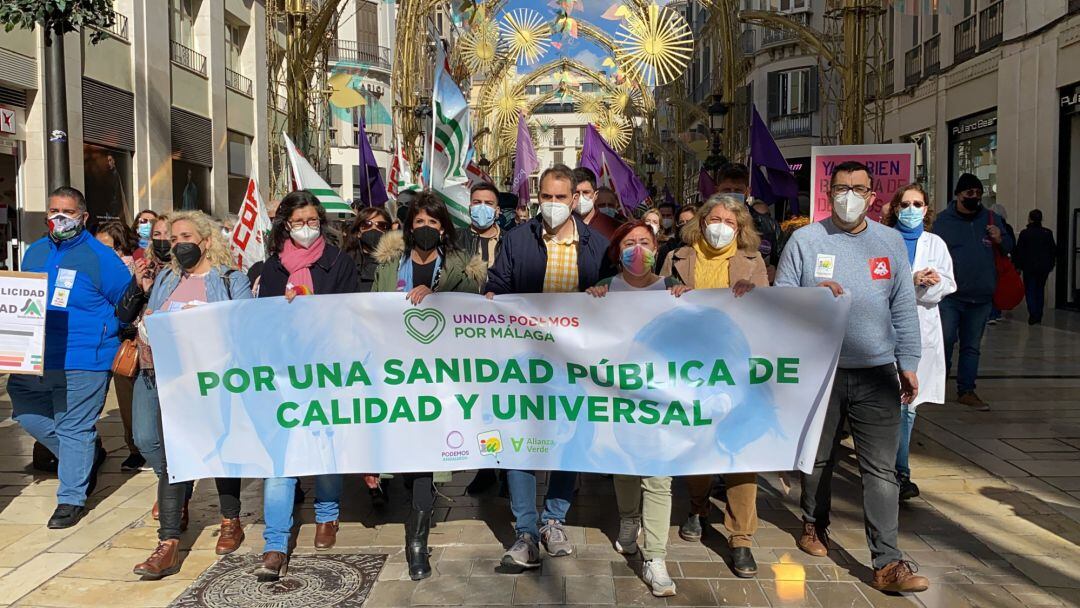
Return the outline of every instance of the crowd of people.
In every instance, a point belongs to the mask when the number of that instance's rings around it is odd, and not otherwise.
[[[1012,253],[1027,282],[1030,323],[1042,321],[1042,292],[1052,265],[1054,242],[1037,209],[1015,244],[1002,217],[982,207],[983,184],[973,175],[960,176],[955,201],[935,215],[930,195],[916,183],[904,187],[885,205],[881,223],[866,218],[876,199],[870,168],[858,162],[844,162],[831,175],[832,217],[793,231],[781,229],[767,203],[751,198],[748,168],[732,163],[717,175],[718,192],[699,204],[644,206],[632,212],[586,168],[551,167],[540,176],[538,208],[504,208],[498,188],[484,182],[471,188],[468,227],[457,228],[440,197],[421,191],[396,211],[364,207],[338,232],[315,196],[306,191],[291,192],[275,206],[266,260],[239,272],[227,244],[230,229],[199,211],[139,212],[133,226],[111,221],[88,233],[86,202],[78,189],[60,188],[51,193],[47,207],[48,234],[28,248],[21,269],[48,274],[48,308],[43,376],[12,375],[7,384],[17,422],[38,441],[33,464],[58,473],[57,506],[47,526],[56,529],[75,526],[85,514],[105,453],[95,427],[112,380],[130,453],[121,467],[128,472],[150,467],[157,476],[158,547],[133,572],[157,580],[180,569],[179,537],[187,526],[193,482],[169,483],[152,350],[144,328],[144,318],[228,300],[395,291],[417,305],[436,292],[472,293],[492,298],[505,294],[584,292],[601,299],[610,291],[666,290],[676,298],[693,289],[730,289],[735,297],[772,286],[822,289],[853,300],[813,471],[801,476],[802,531],[796,545],[810,555],[828,556],[832,479],[846,422],[854,441],[862,482],[866,532],[874,569],[873,588],[893,592],[922,591],[929,585],[898,547],[898,504],[920,492],[912,480],[907,448],[920,402],[945,403],[946,377],[954,350],[959,350],[957,402],[976,409],[989,408],[974,392],[982,333],[990,317],[995,283],[994,252]],[[576,550],[564,526],[573,503],[577,472],[551,471],[541,509],[537,508],[537,474],[527,470],[480,471],[467,491],[480,493],[500,484],[509,500],[517,537],[500,562],[512,572],[532,569]],[[620,527],[613,547],[622,554],[643,556],[642,579],[656,597],[676,595],[676,586],[664,563],[672,511],[672,477],[613,477]],[[741,578],[758,574],[752,548],[757,526],[757,472],[685,477],[689,498],[678,534],[693,543],[709,532],[713,495],[722,495],[732,571]],[[264,549],[256,577],[273,581],[287,573],[298,488],[296,477],[263,480]],[[408,473],[401,476],[412,498],[404,538],[409,575],[416,581],[432,575],[428,542],[437,483],[447,480],[449,473]],[[315,549],[335,546],[344,482],[340,474],[315,478]],[[239,479],[216,479],[221,518],[216,553],[235,552],[244,541]],[[137,345],[137,371],[133,377],[112,373],[122,339]],[[371,472],[362,478],[374,504],[385,503],[384,472]]]

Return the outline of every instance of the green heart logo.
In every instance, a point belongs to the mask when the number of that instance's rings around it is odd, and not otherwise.
[[[436,340],[445,328],[445,319],[442,313],[435,309],[429,308],[425,309],[409,309],[403,314],[406,331],[410,337],[423,344],[427,345]]]

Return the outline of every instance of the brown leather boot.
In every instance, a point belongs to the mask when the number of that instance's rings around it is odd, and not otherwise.
[[[826,528],[816,528],[815,524],[804,522],[802,535],[797,542],[797,546],[804,552],[814,556],[822,557],[827,556],[829,542]]]
[[[217,555],[224,555],[229,554],[237,550],[243,541],[245,537],[244,531],[239,519],[222,519],[215,551]]]
[[[286,575],[288,566],[289,557],[285,553],[274,551],[263,553],[261,566],[255,569],[254,573],[260,582],[276,581],[281,577]]]
[[[926,577],[916,575],[918,568],[914,563],[904,560],[899,560],[875,570],[871,586],[877,590],[884,592],[900,593],[925,591],[930,584]]]
[[[332,548],[336,543],[336,536],[339,529],[339,522],[336,520],[330,522],[318,523],[316,527],[314,542],[315,548],[322,550]]]
[[[151,514],[154,521],[159,520],[159,505],[157,501],[155,501],[152,508]]]
[[[178,539],[162,540],[147,560],[135,566],[133,570],[134,574],[142,576],[144,580],[157,580],[176,573],[180,568],[180,563],[178,545]]]

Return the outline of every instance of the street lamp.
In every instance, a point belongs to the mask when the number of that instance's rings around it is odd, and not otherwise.
[[[480,158],[477,162],[477,165],[483,174],[488,175],[488,169],[492,163],[482,154]]]
[[[659,163],[658,159],[652,151],[649,151],[646,155],[643,160],[644,167],[647,173],[648,181],[648,187],[651,194],[655,194],[654,189],[655,191],[653,177]]]
[[[721,154],[721,136],[724,130],[725,117],[729,110],[729,105],[724,102],[720,94],[713,94],[712,102],[707,109],[711,133],[713,138],[710,156],[706,160],[706,169],[715,172],[728,163],[728,159]]]

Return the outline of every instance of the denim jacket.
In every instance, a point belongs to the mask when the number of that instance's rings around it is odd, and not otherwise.
[[[211,303],[231,300],[248,299],[253,297],[248,279],[243,272],[235,271],[223,266],[218,266],[210,269],[206,277],[207,300]],[[157,276],[150,294],[148,309],[152,311],[159,311],[179,284],[181,278],[166,266]],[[227,279],[229,283],[228,288],[224,285]],[[228,279],[222,278],[228,272]]]

